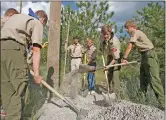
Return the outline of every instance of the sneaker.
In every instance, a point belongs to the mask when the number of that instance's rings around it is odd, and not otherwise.
[[[91,95],[91,91],[90,92],[89,90],[88,95]]]
[[[91,92],[91,94],[95,94],[96,93],[93,89]]]

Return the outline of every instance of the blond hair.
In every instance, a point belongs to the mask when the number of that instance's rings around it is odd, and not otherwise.
[[[127,20],[124,26],[125,28],[132,27],[137,28],[136,23],[134,20]]]
[[[93,43],[94,43],[94,40],[91,38],[87,38],[87,42],[90,41]]]
[[[11,16],[15,14],[19,14],[19,13],[16,9],[12,8],[8,8],[10,9],[7,9],[4,15],[4,16],[8,17],[6,16]]]
[[[48,17],[45,11],[41,10],[37,10],[35,13],[38,17],[39,18],[44,18],[45,19],[44,22],[47,23]]]
[[[101,27],[101,33],[110,32],[112,32],[112,26],[110,25],[105,25]]]

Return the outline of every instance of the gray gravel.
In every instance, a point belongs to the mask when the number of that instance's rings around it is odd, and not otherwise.
[[[79,96],[77,90],[78,92],[81,87],[80,86],[81,74],[77,73],[80,71],[74,71],[70,73],[64,78],[63,85],[62,87],[61,85],[61,94],[62,94],[76,106],[79,108],[77,109],[82,109],[87,110],[87,115],[81,120],[164,120],[164,112],[156,108],[139,104],[132,103],[128,101],[123,100],[119,101],[112,101],[108,103],[103,95],[97,94],[93,95],[89,95],[85,97],[83,97]],[[42,107],[38,112],[37,115],[39,119],[37,120],[76,120],[77,116],[75,112],[73,112],[71,108],[65,103],[62,100],[52,99],[50,103],[45,103]]]
[[[75,99],[71,99],[68,97],[69,100],[73,103],[80,109],[82,108],[88,111],[88,113],[84,118],[83,120],[164,120],[164,112],[156,108],[139,104],[137,104],[122,100],[122,101],[115,102],[108,106],[107,105],[104,101],[102,95],[97,94],[95,95],[89,95],[85,98],[79,96]],[[76,114],[76,113],[71,110],[68,105],[67,105],[61,100],[57,100],[56,102],[53,98],[51,103],[45,103],[39,112],[40,114],[40,118],[37,120],[76,120],[77,115]]]

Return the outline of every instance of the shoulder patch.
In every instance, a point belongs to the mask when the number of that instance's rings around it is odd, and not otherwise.
[[[130,37],[134,37],[134,34],[131,34]]]
[[[112,52],[116,52],[118,50],[116,48],[112,48],[111,50]]]

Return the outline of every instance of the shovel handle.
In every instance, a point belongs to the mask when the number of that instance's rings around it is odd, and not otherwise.
[[[43,80],[40,82],[52,92],[56,95],[66,103],[74,109],[77,114],[79,113],[79,109],[67,99],[65,98],[51,87],[51,86],[44,81]]]
[[[77,114],[79,113],[79,109],[77,107],[64,97],[55,90],[48,84],[43,80],[41,80],[41,83],[48,89],[56,95],[66,103],[74,109]],[[30,69],[30,73],[34,76],[34,72],[31,70]]]
[[[119,66],[126,65],[134,63],[138,63],[138,61],[131,61],[133,62],[123,63],[111,65],[105,66],[108,68]]]
[[[108,71],[104,71],[107,84],[108,96],[109,94],[109,90],[110,92],[109,85],[108,76],[107,75]],[[103,64],[105,67],[105,62],[104,55],[102,55]]]
[[[52,92],[57,95],[57,96],[63,100],[65,100],[65,98],[51,87],[50,85],[43,80],[42,79],[41,83]],[[30,69],[30,73],[34,76],[34,72],[31,70]]]

